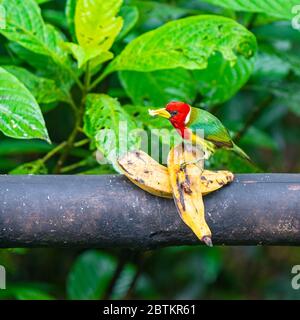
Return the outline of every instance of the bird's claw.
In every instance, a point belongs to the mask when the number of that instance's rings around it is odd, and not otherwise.
[[[180,170],[183,171],[186,167],[188,165],[193,164],[197,164],[201,161],[206,159],[205,156],[204,154],[204,156],[195,160],[191,161],[184,162],[181,164],[180,165]]]
[[[180,163],[180,171],[184,171],[186,167],[189,163],[185,162],[184,161],[181,165]]]

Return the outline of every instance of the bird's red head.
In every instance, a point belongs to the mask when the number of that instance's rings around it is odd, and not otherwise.
[[[167,104],[165,109],[169,112],[170,116],[169,120],[175,128],[180,129],[184,128],[188,122],[190,117],[191,109],[190,105],[186,103],[174,101]]]
[[[152,116],[159,116],[168,119],[176,130],[177,130],[182,137],[188,138],[189,132],[188,134],[188,130],[185,130],[190,118],[191,112],[191,106],[189,104],[182,102],[174,101],[169,103],[168,103],[165,108],[158,109],[154,110],[149,110],[149,114]]]

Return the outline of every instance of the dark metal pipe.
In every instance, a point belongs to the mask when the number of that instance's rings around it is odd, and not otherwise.
[[[121,247],[145,249],[173,245],[181,245],[198,244],[199,242],[190,230],[180,219],[172,200],[155,197],[136,187],[123,176],[109,175],[105,176],[0,176],[0,247],[78,247]],[[249,174],[238,175],[233,183],[205,197],[205,202],[207,221],[212,230],[214,244],[243,245],[265,244],[272,245],[300,245],[300,174]]]

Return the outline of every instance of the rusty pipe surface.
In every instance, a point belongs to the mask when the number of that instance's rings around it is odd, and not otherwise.
[[[145,249],[173,245],[201,244],[190,230],[181,220],[175,208],[174,201],[153,196],[138,188],[121,175],[87,176],[0,176],[0,247],[111,247]],[[263,244],[268,245],[300,245],[300,175],[294,174],[238,174],[233,183],[205,197],[205,204],[207,221],[212,230],[214,244],[241,245]]]

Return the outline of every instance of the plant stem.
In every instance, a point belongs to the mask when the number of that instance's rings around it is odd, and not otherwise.
[[[67,103],[69,104],[74,112],[75,114],[77,111],[77,107],[74,101],[72,96],[70,95],[69,94],[69,99]]]
[[[85,103],[85,100],[86,96],[88,93],[90,89],[89,87],[90,87],[91,74],[90,73],[90,66],[89,61],[86,66],[86,70],[84,83],[83,94],[83,101],[81,102]]]
[[[65,148],[66,144],[66,142],[62,142],[62,143],[58,145],[46,154],[42,159],[42,161],[45,163],[46,162],[55,155],[63,149]]]
[[[91,159],[85,159],[81,161],[73,164],[69,166],[67,166],[61,169],[61,173],[66,173],[74,170],[84,166],[87,165],[90,160]],[[75,144],[74,145],[75,147]]]
[[[77,148],[85,145],[89,143],[90,141],[90,139],[84,139],[80,141],[79,141],[75,143],[74,142],[74,147]]]
[[[123,299],[127,300],[131,299],[132,295],[134,291],[139,278],[143,271],[145,260],[145,253],[143,252],[138,252],[137,255],[137,266],[136,264],[137,269],[129,287],[129,288]]]
[[[92,83],[89,88],[89,90],[93,90],[105,77],[110,73],[105,72],[107,71],[105,69],[104,72],[93,82]]]
[[[118,264],[116,268],[112,278],[104,295],[102,298],[102,300],[106,300],[110,299],[113,292],[115,286],[122,272],[128,261],[128,256],[130,256],[130,252],[129,250],[125,250],[125,251],[127,254],[124,253],[119,259]]]
[[[74,108],[75,116],[75,124],[73,129],[67,141],[66,140],[66,144],[64,152],[59,159],[56,166],[54,170],[54,173],[59,174],[61,171],[61,169],[68,157],[71,150],[74,145],[75,140],[77,136],[80,127],[81,127],[86,97],[89,91],[90,79],[90,68],[89,63],[87,63],[85,77],[84,85],[82,89],[82,95],[81,102],[79,107],[78,109],[74,103],[75,109]],[[71,101],[71,105],[74,105],[73,104]]]
[[[60,151],[66,146],[66,142],[64,142],[58,145],[47,153],[41,160],[40,158],[39,166],[38,164],[32,172],[32,174],[36,174],[38,172],[42,165],[55,155]]]
[[[79,127],[78,130],[78,132],[85,133],[83,128],[81,127]]]
[[[68,139],[65,146],[64,151],[58,161],[56,166],[54,170],[54,173],[59,174],[63,165],[67,159],[72,148],[77,135],[77,127],[79,123],[80,119],[79,115],[77,113],[76,118],[75,126]]]
[[[83,90],[84,86],[83,85],[76,74],[72,69],[67,67],[68,68],[66,68],[71,76],[74,80],[81,90]]]

